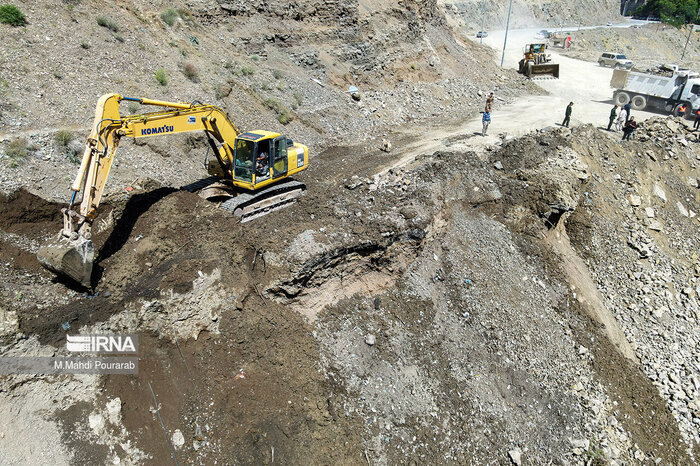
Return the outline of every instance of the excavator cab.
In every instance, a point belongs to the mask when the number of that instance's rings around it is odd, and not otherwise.
[[[234,152],[233,185],[252,189],[258,189],[279,179],[302,170],[306,165],[308,157],[306,147],[295,143],[282,134],[263,131],[243,133],[236,138]],[[217,167],[212,164],[210,168],[217,172],[211,174],[218,175]]]

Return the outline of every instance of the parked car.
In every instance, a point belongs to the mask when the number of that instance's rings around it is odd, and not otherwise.
[[[640,24],[635,24],[630,27],[633,28],[638,29],[642,27],[642,25]]]
[[[551,34],[548,30],[544,29],[542,30],[540,30],[538,34],[545,38],[550,38]]]
[[[477,38],[484,38],[488,36],[488,33],[485,31],[478,31],[476,35]]]
[[[608,52],[604,52],[601,56],[598,61],[599,66],[607,66],[615,68],[626,69],[631,69],[635,64],[630,60],[623,54],[619,54]]]

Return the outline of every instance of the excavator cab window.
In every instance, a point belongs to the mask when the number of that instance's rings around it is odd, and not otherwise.
[[[241,181],[252,182],[256,159],[256,142],[240,138],[236,140],[235,157],[234,179]]]
[[[256,171],[256,183],[259,181],[263,181],[270,178],[270,168],[271,140],[264,140],[257,143]]]
[[[273,178],[277,178],[286,174],[288,170],[287,141],[288,141],[285,136],[278,136],[274,141],[273,157],[272,161],[273,167]]]

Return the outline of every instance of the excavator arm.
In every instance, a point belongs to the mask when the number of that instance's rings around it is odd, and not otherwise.
[[[235,125],[230,121],[224,111],[215,106],[167,102],[142,98],[123,97],[117,94],[105,94],[97,102],[94,123],[86,144],[79,170],[71,187],[71,195],[68,207],[63,209],[64,224],[57,242],[42,247],[38,254],[39,261],[47,268],[59,274],[66,276],[89,288],[94,257],[94,247],[91,240],[91,226],[102,197],[109,173],[121,138],[126,136],[137,138],[197,131],[205,131],[224,174],[232,177],[234,143],[239,132]],[[157,112],[121,117],[119,113],[120,101],[135,101],[143,105],[157,106],[165,109]],[[81,191],[82,199],[76,211],[76,200]]]

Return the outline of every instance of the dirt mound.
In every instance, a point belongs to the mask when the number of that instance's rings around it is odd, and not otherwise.
[[[8,233],[24,235],[35,238],[47,233],[56,232],[62,227],[62,215],[60,210],[64,205],[48,201],[21,188],[7,196],[0,196],[0,228]]]

